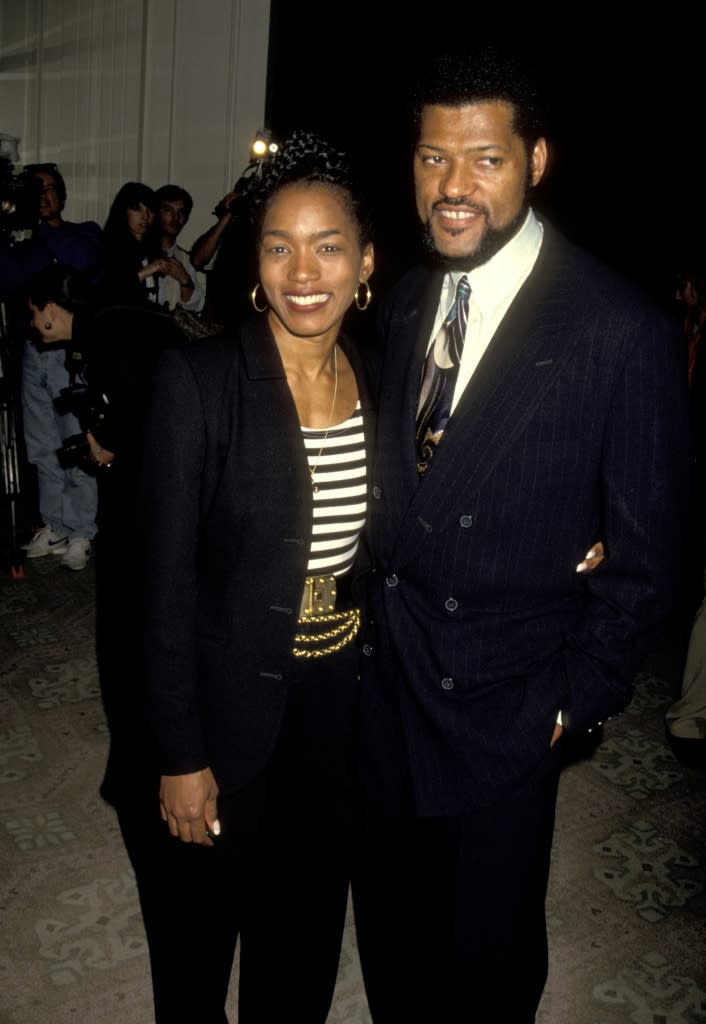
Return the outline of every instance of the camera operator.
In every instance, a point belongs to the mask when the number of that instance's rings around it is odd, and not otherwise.
[[[73,268],[55,264],[35,276],[27,287],[32,326],[48,346],[60,344],[67,382],[54,403],[62,410],[69,409],[80,425],[80,432],[65,438],[58,450],[58,460],[65,464],[82,464],[98,474],[100,498],[98,520],[102,541],[119,519],[124,534],[131,507],[135,481],[142,452],[142,423],[151,387],[152,371],[161,352],[166,348],[184,342],[183,336],[169,315],[157,309],[115,305],[98,307],[84,277]]]
[[[26,339],[23,353],[22,402],[25,442],[28,459],[37,469],[39,512],[43,525],[25,548],[29,559],[57,553],[66,569],[81,570],[87,563],[96,529],[95,521],[97,497],[95,480],[79,465],[61,466],[55,454],[63,437],[76,432],[78,425],[73,414],[56,411],[54,400],[70,381],[65,367],[63,346],[55,344],[53,321],[44,318],[43,345]],[[32,237],[12,245],[9,234],[3,234],[0,244],[0,298],[11,302],[11,332],[24,340],[27,336],[24,297],[31,278],[45,268],[60,264],[73,266],[84,274],[88,285],[99,286],[103,272],[103,246],[101,229],[95,222],[75,223],[64,221],[62,214],[66,199],[65,181],[55,164],[28,164],[23,175],[36,179],[38,203]]]
[[[219,249],[226,231],[233,219],[233,212],[230,205],[239,198],[239,193],[230,190],[217,205],[213,213],[217,218],[217,222],[197,239],[192,248],[191,255],[191,263],[195,270],[199,271],[208,270]]]
[[[143,425],[151,395],[154,368],[163,350],[186,342],[171,316],[156,309],[124,306],[95,307],[88,301],[85,283],[75,270],[52,266],[32,280],[29,290],[33,324],[42,335],[51,320],[53,337],[60,337],[66,342],[66,360],[75,382],[75,390],[63,398],[76,404],[83,426],[82,437],[70,439],[70,454],[94,466],[98,485],[98,534],[96,538],[96,646],[101,690],[110,736],[110,749],[100,795],[115,807],[128,854],[135,869],[154,863],[156,872],[165,870],[162,843],[169,839],[158,818],[158,772],[152,772],[155,786],[145,786],[151,763],[143,728],[139,638],[140,624],[132,614],[141,604],[138,598],[141,558],[136,540],[137,494],[143,451]],[[141,893],[146,924],[155,916]],[[159,851],[151,849],[156,834]]]

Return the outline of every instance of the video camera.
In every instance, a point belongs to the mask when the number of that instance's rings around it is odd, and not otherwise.
[[[18,160],[17,145],[18,141],[15,137],[0,133],[0,232],[9,233],[15,231],[34,227],[37,222],[39,205],[42,189],[42,183],[36,176],[25,171],[14,174],[14,161]]]
[[[63,438],[62,446],[56,452],[59,463],[65,469],[78,465],[85,469],[85,463],[90,454],[90,449],[85,434],[86,430],[94,433],[104,424],[109,414],[109,402],[105,394],[91,383],[88,354],[83,351],[73,350],[69,344],[66,359],[66,367],[73,383],[61,389],[58,397],[54,399],[54,406],[59,415],[73,414],[78,420],[83,432]]]
[[[270,132],[264,129],[256,134],[250,146],[250,160],[232,189],[235,196],[226,207],[223,203],[219,204],[213,212],[216,217],[220,218],[226,209],[235,216],[239,211],[250,192],[259,181],[265,164],[279,151],[279,145],[272,141]]]
[[[131,442],[125,435],[127,421],[139,422],[157,360],[165,349],[183,346],[189,341],[173,316],[159,309],[147,309],[111,305],[92,312],[80,333],[67,343],[65,365],[71,380],[70,385],[62,389],[53,404],[60,415],[71,413],[78,419],[82,432],[65,438],[56,455],[63,469],[78,465],[83,469],[94,468],[85,432],[89,431],[98,438],[107,438],[100,442],[114,452],[124,452]]]

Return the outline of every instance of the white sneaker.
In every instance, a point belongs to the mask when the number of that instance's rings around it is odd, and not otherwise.
[[[77,571],[84,569],[86,566],[90,555],[91,547],[90,541],[81,537],[72,537],[69,541],[60,563],[62,567]]]
[[[27,544],[23,545],[27,558],[36,558],[51,554],[64,554],[69,546],[68,536],[60,534],[54,531],[46,525],[36,532],[32,538]]]

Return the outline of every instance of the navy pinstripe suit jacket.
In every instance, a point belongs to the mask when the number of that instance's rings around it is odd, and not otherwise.
[[[417,806],[421,814],[455,814],[502,799],[547,762],[551,734],[560,708],[568,731],[584,730],[621,711],[630,698],[632,680],[653,629],[670,605],[676,581],[687,485],[688,439],[679,334],[665,317],[616,276],[547,228],[537,263],[507,312],[457,407],[431,465],[420,483],[415,467],[415,412],[422,365],[438,301],[441,277],[425,269],[413,270],[399,283],[383,319],[386,347],[378,423],[378,455],[373,477],[371,536],[377,568],[369,583],[371,624],[366,638],[364,719],[370,744],[384,764],[389,737],[383,723],[399,713]],[[590,545],[602,538],[609,558],[590,576],[574,571]]]

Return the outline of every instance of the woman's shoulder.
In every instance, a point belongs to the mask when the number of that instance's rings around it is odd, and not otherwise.
[[[213,374],[222,377],[230,367],[237,365],[241,356],[239,340],[236,334],[230,333],[222,333],[194,342],[185,344],[166,353],[163,361],[166,365],[171,362],[188,365],[192,372],[198,376]]]
[[[186,345],[179,349],[179,354],[176,358],[189,365],[193,373],[200,377],[214,377],[223,380],[234,372],[242,372],[253,378],[276,378],[285,376],[274,342],[268,330],[258,323],[248,322],[232,329]]]

